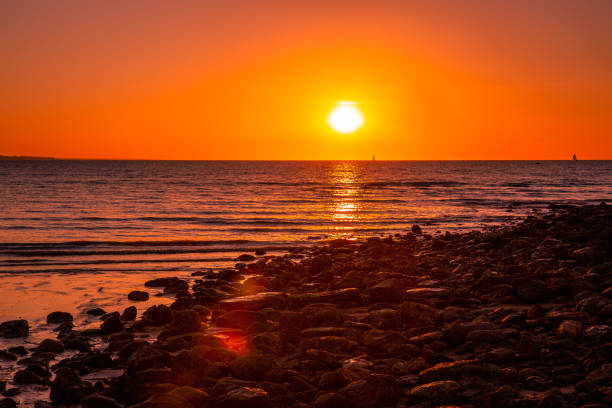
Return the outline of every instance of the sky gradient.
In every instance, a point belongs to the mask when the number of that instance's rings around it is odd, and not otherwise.
[[[70,158],[215,159],[368,159],[374,153],[378,159],[568,159],[575,152],[582,159],[612,159],[612,2],[608,0],[538,0],[320,1],[218,0],[197,1],[28,1],[0,2],[0,155],[37,155]],[[325,118],[337,101],[354,101],[364,113],[365,124],[358,132],[343,136],[328,128]]]

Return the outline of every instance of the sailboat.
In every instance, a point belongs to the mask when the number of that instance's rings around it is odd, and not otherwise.
[[[372,157],[372,161],[375,161],[376,159],[374,154]]]
[[[577,161],[577,158],[575,152],[573,155],[573,160],[576,161]]]

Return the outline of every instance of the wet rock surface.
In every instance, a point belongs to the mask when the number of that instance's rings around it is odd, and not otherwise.
[[[68,324],[58,332],[58,340],[47,339],[31,350],[4,350],[3,356],[21,365],[16,383],[50,386],[50,400],[56,404],[80,404],[84,407],[136,406],[141,408],[160,407],[458,407],[591,408],[612,406],[612,211],[607,205],[554,208],[547,214],[531,217],[516,225],[466,233],[430,235],[416,226],[404,235],[355,241],[340,239],[290,251],[287,255],[260,258],[242,256],[236,270],[202,271],[193,285],[174,277],[149,280],[145,287],[158,287],[177,296],[172,306],[151,306],[138,320],[136,310],[104,314],[100,331],[79,331]],[[121,376],[89,382],[83,376],[101,369],[121,369]],[[92,350],[91,336],[101,336],[108,350]],[[73,356],[57,362],[54,357],[62,348],[76,350]],[[139,335],[145,330],[155,330],[156,339],[147,342]],[[70,322],[65,315],[56,324]]]

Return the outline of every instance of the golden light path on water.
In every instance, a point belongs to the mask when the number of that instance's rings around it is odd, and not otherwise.
[[[330,218],[336,223],[347,223],[347,225],[334,225],[332,235],[337,237],[350,236],[355,224],[361,220],[361,204],[358,199],[359,193],[359,184],[363,179],[363,168],[355,163],[345,162],[338,163],[330,170],[329,179],[330,183],[333,187],[331,204],[329,209]],[[343,233],[342,230],[352,230]]]

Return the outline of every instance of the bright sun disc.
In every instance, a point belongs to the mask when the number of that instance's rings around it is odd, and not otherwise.
[[[364,119],[360,109],[356,105],[354,102],[338,102],[337,104],[327,117],[327,122],[331,128],[340,133],[346,134],[351,133],[359,129],[363,125]]]

